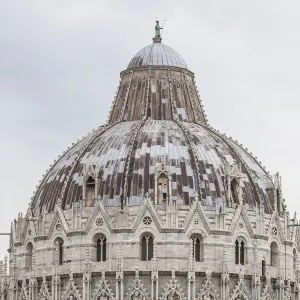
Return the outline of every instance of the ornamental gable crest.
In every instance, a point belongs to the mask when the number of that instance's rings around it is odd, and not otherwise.
[[[87,234],[92,228],[94,228],[107,227],[110,232],[112,229],[108,216],[108,215],[104,208],[100,198],[97,198],[95,202],[94,207],[87,221],[87,223],[85,229],[84,229]]]
[[[182,289],[175,276],[175,269],[173,266],[172,270],[172,274],[171,278],[168,283],[160,297],[159,300],[184,300],[188,299],[186,298]]]
[[[125,299],[126,300],[150,300],[150,298],[147,293],[142,282],[139,277],[139,272],[137,267],[136,270],[136,274],[133,283],[129,289],[129,292],[126,294]]]
[[[262,292],[262,296],[261,294],[260,300],[275,300],[271,283],[271,278],[269,274],[267,274],[265,287],[264,288]]]
[[[220,299],[214,286],[212,283],[212,275],[211,271],[208,266],[208,268],[206,270],[206,279],[204,284],[203,284],[201,289],[197,296],[196,300],[218,300]]]
[[[70,271],[70,278],[68,284],[67,282],[66,290],[63,295],[62,300],[82,300],[81,296],[77,287],[75,283],[73,277],[73,273],[71,269]]]
[[[43,280],[38,297],[38,300],[49,300],[51,299],[51,295],[46,281],[46,273],[44,270],[43,275]]]
[[[94,167],[92,163],[90,159],[86,164],[83,165],[83,174],[85,178],[92,177],[94,180],[97,176],[97,175],[100,171],[100,166],[97,165],[95,166]]]
[[[250,295],[247,289],[246,288],[244,280],[244,273],[242,269],[240,269],[239,275],[239,279],[232,294],[231,295],[230,300],[251,300]]]
[[[115,300],[114,295],[110,286],[107,282],[106,278],[105,277],[105,269],[103,269],[102,273],[102,277],[99,282],[95,291],[93,295],[92,300]]]
[[[162,174],[166,174],[166,175],[170,176],[170,166],[166,164],[165,158],[163,155],[160,162],[156,163],[155,170],[155,176],[158,177]]]

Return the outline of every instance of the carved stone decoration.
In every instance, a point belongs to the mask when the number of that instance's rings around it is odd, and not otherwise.
[[[25,275],[22,281],[22,283],[19,299],[22,300],[29,300],[28,288],[26,280],[26,279]]]
[[[171,184],[172,180],[169,165],[166,164],[164,155],[163,157],[162,155],[160,162],[156,163],[154,175],[155,179],[155,204],[160,204],[163,200],[161,193],[165,192],[166,196],[165,202],[166,200],[168,204],[171,199],[170,198],[170,193],[172,189]],[[159,178],[164,178],[162,177],[166,178],[159,184]],[[160,186],[162,190],[159,189]]]
[[[185,300],[188,298],[186,298],[184,293],[177,280],[175,274],[175,270],[173,266],[172,271],[172,275],[167,285],[164,289],[159,300]]]
[[[235,199],[238,203],[238,204],[242,204],[243,203],[242,194],[242,179],[246,176],[242,173],[241,166],[242,165],[238,165],[234,160],[234,163],[228,165],[225,171],[226,173],[226,194],[228,199],[233,203]],[[234,191],[234,195],[233,196],[232,191]],[[233,186],[234,182],[236,186]]]
[[[150,300],[150,298],[147,293],[142,282],[139,277],[139,272],[138,268],[136,268],[135,277],[133,283],[129,289],[129,292],[126,294],[125,299],[126,300]]]
[[[208,266],[206,270],[206,277],[205,282],[202,286],[199,293],[198,294],[196,300],[219,300],[220,298],[218,294],[217,295],[217,291],[212,283],[212,275],[211,271]]]
[[[288,280],[286,288],[284,290],[284,295],[283,300],[295,300],[294,294],[292,292],[290,281],[291,280]]]
[[[102,276],[99,282],[93,295],[92,300],[115,300],[115,298],[111,288],[107,281],[105,277],[105,269],[103,269],[102,274]]]
[[[275,296],[274,296],[272,287],[271,282],[271,278],[269,274],[267,274],[266,279],[266,283],[261,295],[260,300],[275,300]]]
[[[73,273],[71,269],[69,274],[70,278],[66,286],[66,289],[62,297],[62,300],[82,300],[82,298],[76,285],[73,278]]]
[[[51,299],[51,295],[49,290],[48,285],[46,281],[46,273],[44,270],[43,275],[43,280],[38,297],[38,300],[49,300]]]
[[[249,293],[246,287],[244,280],[244,274],[243,269],[240,269],[239,274],[239,279],[237,283],[233,292],[230,297],[230,300],[250,300],[251,298]]]

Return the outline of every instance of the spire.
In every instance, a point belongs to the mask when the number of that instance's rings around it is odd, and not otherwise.
[[[156,21],[155,30],[155,37],[153,39],[153,43],[161,43],[162,40],[161,35],[161,31],[163,28],[164,27],[160,27],[159,21]]]

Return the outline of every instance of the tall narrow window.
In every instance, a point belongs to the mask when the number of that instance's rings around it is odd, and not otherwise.
[[[95,197],[95,180],[91,177],[89,177],[86,182],[86,200],[88,204],[89,206],[91,202]]]
[[[96,256],[96,260],[97,262],[106,261],[106,237],[104,236],[100,236],[97,240]]]
[[[235,264],[239,264],[239,242],[240,241],[236,240],[235,245]]]
[[[235,241],[235,264],[245,265],[245,243],[243,239],[239,238]]]
[[[270,246],[270,265],[273,266],[277,266],[278,254],[278,246],[276,242],[272,242]]]
[[[146,234],[142,236],[141,243],[141,260],[144,261],[150,261],[153,257],[153,239],[152,235],[148,234]]]
[[[234,178],[233,178],[230,184],[231,192],[231,198],[233,202],[238,204],[239,203],[237,191],[238,183],[236,179]]]
[[[59,244],[59,250],[58,248],[59,252],[59,265],[63,265],[63,251],[64,253],[63,245],[63,241],[60,241]]]
[[[168,189],[169,181],[168,177],[164,174],[162,174],[158,177],[157,184],[158,184],[157,189],[157,193],[158,203],[163,203],[167,201],[169,192]]]
[[[27,270],[31,270],[32,268],[32,257],[33,247],[32,243],[29,242],[26,247],[26,266]]]
[[[201,235],[197,234],[194,235],[193,234],[191,238],[193,242],[193,255],[196,262],[204,261],[203,260],[204,257],[203,252],[203,239]]]
[[[264,276],[265,278],[266,274],[266,261],[264,260],[262,260],[262,276]]]
[[[297,266],[297,253],[295,248],[293,251],[293,266],[294,272],[296,272]]]

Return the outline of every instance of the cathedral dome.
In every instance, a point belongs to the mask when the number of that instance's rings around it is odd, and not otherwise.
[[[162,43],[158,42],[154,42],[140,50],[132,59],[129,64],[127,68],[132,68],[148,66],[165,66],[183,68],[187,69],[187,66],[183,58],[174,50],[168,46]]]
[[[83,201],[84,206],[93,207],[96,199],[100,199],[105,207],[141,206],[145,195],[149,194],[154,203],[158,205],[173,200],[179,205],[191,205],[198,193],[203,205],[211,207],[234,207],[242,203],[255,207],[263,205],[266,212],[272,212],[274,201],[273,183],[270,177],[254,158],[233,141],[211,129],[208,125],[203,107],[195,82],[193,73],[187,69],[185,62],[175,51],[161,43],[161,38],[158,34],[153,40],[153,44],[147,46],[136,54],[125,71],[121,72],[121,79],[107,124],[94,131],[65,152],[50,169],[43,179],[35,194],[31,205],[34,215],[40,215],[42,211],[53,212],[57,204],[64,209],[72,208],[73,204]],[[137,68],[142,66],[148,66],[148,68]]]
[[[142,124],[138,121],[131,121],[116,123],[107,126],[101,127],[76,144],[63,155],[47,174],[40,187],[33,203],[33,211],[37,216],[41,213],[44,206],[48,212],[54,211],[57,201],[62,201],[63,208],[68,209],[75,203],[83,199],[86,206],[93,206],[98,195],[106,207],[118,207],[123,197],[123,204],[129,206],[142,205],[145,194],[149,193],[155,203],[159,204],[156,179],[159,172],[164,172],[169,178],[169,196],[180,205],[190,205],[194,199],[197,186],[201,186],[199,191],[202,202],[205,206],[213,207],[226,205],[232,207],[238,199],[227,197],[226,187],[226,176],[240,177],[240,199],[247,205],[254,207],[264,204],[266,212],[272,212],[273,198],[268,194],[268,189],[272,188],[272,181],[255,159],[234,142],[222,136],[203,125],[184,122],[178,123],[173,121],[149,119]],[[87,195],[91,177],[93,178],[94,188],[92,198]],[[235,172],[239,174],[229,174]]]

